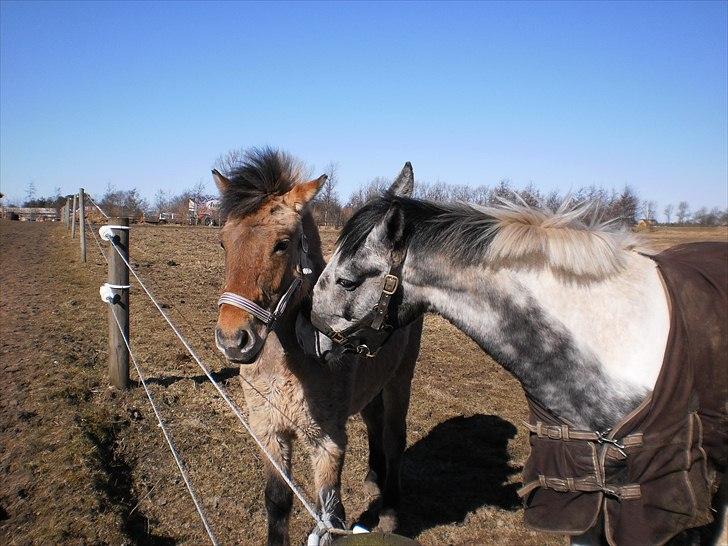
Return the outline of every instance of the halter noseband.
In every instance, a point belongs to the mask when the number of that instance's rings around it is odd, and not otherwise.
[[[272,312],[263,308],[251,300],[237,294],[230,292],[224,292],[219,298],[218,303],[218,307],[224,304],[230,305],[246,311],[257,318],[264,323],[269,330],[272,329],[275,323],[284,313],[293,296],[304,281],[301,276],[296,276],[293,280],[284,294],[279,300]],[[305,234],[302,234],[300,242],[301,252],[299,267],[301,275],[310,275],[312,271],[311,263],[308,254],[308,243]]]
[[[312,313],[311,318],[312,325],[336,343],[341,346],[347,351],[370,357],[374,357],[394,329],[393,325],[385,322],[389,314],[390,300],[400,286],[400,277],[405,254],[402,250],[396,250],[391,253],[392,260],[388,274],[385,276],[380,295],[376,305],[364,316],[343,330],[337,331],[324,323]]]

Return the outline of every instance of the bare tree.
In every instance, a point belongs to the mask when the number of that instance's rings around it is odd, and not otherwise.
[[[670,224],[672,220],[672,216],[674,208],[672,204],[667,204],[669,205],[666,205],[663,211],[664,214],[666,218],[666,224]]]
[[[338,163],[334,162],[330,162],[324,169],[327,179],[318,194],[314,203],[314,212],[318,221],[324,225],[333,225],[338,227],[341,222],[341,206],[337,190],[336,189],[338,182]]]
[[[102,197],[99,204],[106,212],[112,216],[126,216],[135,219],[140,218],[144,211],[149,209],[148,202],[141,196],[136,188],[128,190],[115,190],[113,186],[108,185],[106,193]]]
[[[391,184],[389,179],[382,177],[376,177],[353,193],[350,197],[346,205],[347,209],[353,210],[357,209],[378,196],[382,195]]]
[[[186,191],[190,198],[191,198],[196,202],[201,202],[208,199],[210,197],[207,193],[207,188],[204,181],[201,177],[193,186]]]
[[[230,150],[227,152],[218,156],[214,163],[214,167],[222,173],[228,175],[240,164],[245,154],[245,148],[236,148]]]
[[[154,197],[154,203],[155,209],[159,215],[166,209],[168,205],[168,201],[167,194],[164,190],[158,189]]]
[[[517,202],[518,200],[516,193],[512,187],[511,180],[507,178],[502,178],[494,188],[492,188],[489,197],[489,204],[498,204],[503,200],[513,202]]]
[[[26,189],[26,201],[31,202],[29,201],[33,201],[36,195],[36,187],[34,182],[30,181]]]
[[[686,223],[690,216],[690,207],[687,201],[680,201],[677,207],[676,215],[677,217],[677,222],[680,224]]]
[[[636,219],[639,207],[639,200],[638,196],[631,186],[627,185],[620,194],[613,208],[614,218],[618,218],[626,225],[631,227],[636,223]]]
[[[642,204],[642,214],[644,219],[651,220],[655,220],[657,205],[656,201],[646,200]]]

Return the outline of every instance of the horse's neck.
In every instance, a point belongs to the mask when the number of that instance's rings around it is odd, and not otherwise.
[[[660,369],[669,328],[669,314],[665,295],[654,261],[630,252],[623,272],[607,280],[579,283],[559,278],[549,270],[487,269],[483,267],[443,267],[443,261],[433,256],[412,256],[408,258],[404,278],[415,300],[423,301],[466,333],[496,360],[519,379],[527,393],[555,414],[581,427],[600,430],[611,426],[636,406],[653,387]]]

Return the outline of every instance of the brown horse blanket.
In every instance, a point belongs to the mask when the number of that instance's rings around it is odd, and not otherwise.
[[[603,513],[606,537],[610,545],[663,544],[682,530],[712,522],[711,498],[725,469],[728,446],[728,243],[693,243],[676,246],[652,257],[658,265],[670,300],[670,330],[663,364],[653,392],[642,404],[607,433],[574,430],[569,423],[553,415],[533,400],[528,400],[531,412],[529,423],[531,454],[523,470],[524,486],[521,490],[525,507],[525,522],[534,529],[565,534],[580,534],[592,527]]]

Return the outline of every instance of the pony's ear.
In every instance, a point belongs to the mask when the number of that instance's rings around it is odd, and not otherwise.
[[[224,194],[229,188],[231,184],[229,180],[216,169],[212,169],[212,175],[216,185],[220,193],[220,194]]]
[[[283,196],[284,203],[292,207],[297,211],[301,211],[316,195],[327,179],[327,175],[323,175],[318,178],[304,183],[297,184]]]
[[[414,185],[414,175],[412,166],[410,162],[406,162],[398,176],[389,188],[389,192],[399,196],[403,196],[408,197],[412,196]]]
[[[393,203],[381,221],[376,227],[375,230],[377,236],[381,242],[388,246],[396,246],[402,241],[404,234],[404,229],[405,223],[404,214],[399,205]]]

